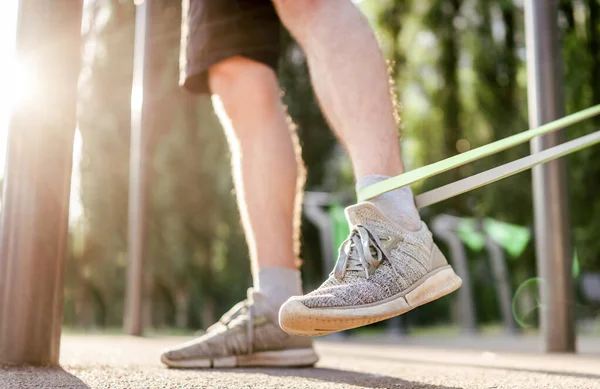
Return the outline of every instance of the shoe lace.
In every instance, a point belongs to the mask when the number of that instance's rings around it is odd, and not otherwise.
[[[254,341],[254,316],[255,318],[254,302],[247,299],[236,304],[219,319],[218,322],[207,328],[207,332],[218,330],[228,329],[232,327],[231,324],[241,321],[245,321],[246,330],[247,354],[252,354]],[[243,314],[247,314],[245,318],[241,318]]]
[[[349,236],[341,245],[338,252],[338,258],[332,274],[335,278],[340,280],[344,278],[346,272],[354,272],[365,278],[369,278],[386,258],[389,260],[386,250],[381,241],[391,239],[387,237],[381,239],[367,227],[363,225],[355,225],[351,231]],[[393,266],[392,267],[394,273],[399,276]]]

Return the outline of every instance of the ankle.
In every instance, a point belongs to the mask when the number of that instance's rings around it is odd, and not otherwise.
[[[417,209],[414,202],[414,197],[410,187],[402,187],[375,197],[370,200],[385,216],[395,223],[409,230],[415,231],[421,229],[421,220]],[[357,180],[356,189],[358,191],[366,187],[392,177],[378,174],[363,176]]]
[[[274,266],[270,267],[264,267],[259,269],[258,274],[254,274],[254,288],[265,296],[268,301],[277,309],[288,299],[293,296],[301,295],[302,291],[301,272],[297,269]]]

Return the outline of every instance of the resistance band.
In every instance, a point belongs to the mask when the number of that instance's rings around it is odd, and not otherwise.
[[[517,160],[449,184],[424,193],[416,197],[415,201],[418,208],[422,208],[442,201],[455,196],[494,182],[521,172],[531,168],[539,164],[544,163],[569,154],[590,146],[600,143],[600,130],[596,132],[550,148]]]
[[[369,186],[358,192],[358,201],[364,201],[398,188],[403,187],[447,171],[526,142],[537,136],[543,135],[569,126],[600,114],[600,104],[543,125],[537,128],[528,130],[457,155]],[[501,166],[425,193],[417,197],[417,206],[422,207],[432,204],[509,176],[530,168],[538,164],[552,160],[597,143],[596,138],[599,132],[588,135]],[[418,203],[420,197],[423,203]]]

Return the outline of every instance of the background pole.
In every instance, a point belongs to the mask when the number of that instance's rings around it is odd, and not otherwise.
[[[129,249],[128,253],[129,257],[126,285],[124,324],[126,334],[140,336],[143,332],[143,314],[144,278],[143,265],[145,229],[145,192],[146,186],[144,142],[143,119],[143,110],[145,63],[148,8],[148,3],[144,1],[136,4],[133,83],[132,88],[131,111],[131,135],[129,193],[129,235],[128,239]]]
[[[545,349],[550,352],[573,352],[575,348],[572,273],[572,252],[565,160],[560,159],[532,168],[534,202],[536,249],[538,273],[542,280],[539,286],[542,305],[540,316]],[[564,107],[562,85],[563,79],[562,74],[558,27],[558,5],[556,0],[525,0],[525,13],[527,56],[529,121],[532,128],[564,116]],[[535,138],[531,142],[532,154],[561,143],[564,137],[563,130]]]
[[[144,328],[144,312],[145,284],[144,259],[146,252],[148,184],[150,147],[152,142],[152,113],[150,107],[152,97],[152,64],[150,59],[152,50],[151,27],[151,1],[136,1],[136,8],[133,79],[131,105],[131,133],[129,195],[129,213],[128,217],[129,233],[128,240],[129,248],[128,252],[129,256],[125,297],[124,330],[128,335],[142,336]]]

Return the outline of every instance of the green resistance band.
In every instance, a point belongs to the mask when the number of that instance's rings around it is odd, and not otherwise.
[[[457,181],[424,193],[416,197],[415,201],[418,208],[422,208],[437,203],[455,196],[497,181],[529,169],[539,164],[544,163],[580,150],[587,147],[600,143],[600,130],[587,135],[528,156]]]
[[[537,128],[528,130],[477,148],[417,169],[364,188],[358,192],[358,201],[364,201],[398,188],[410,185],[414,183],[488,156],[505,150],[528,141],[535,137],[549,133],[569,126],[600,114],[600,104],[548,123]],[[548,159],[549,160],[557,158],[561,155]],[[509,176],[505,174],[504,177]]]

